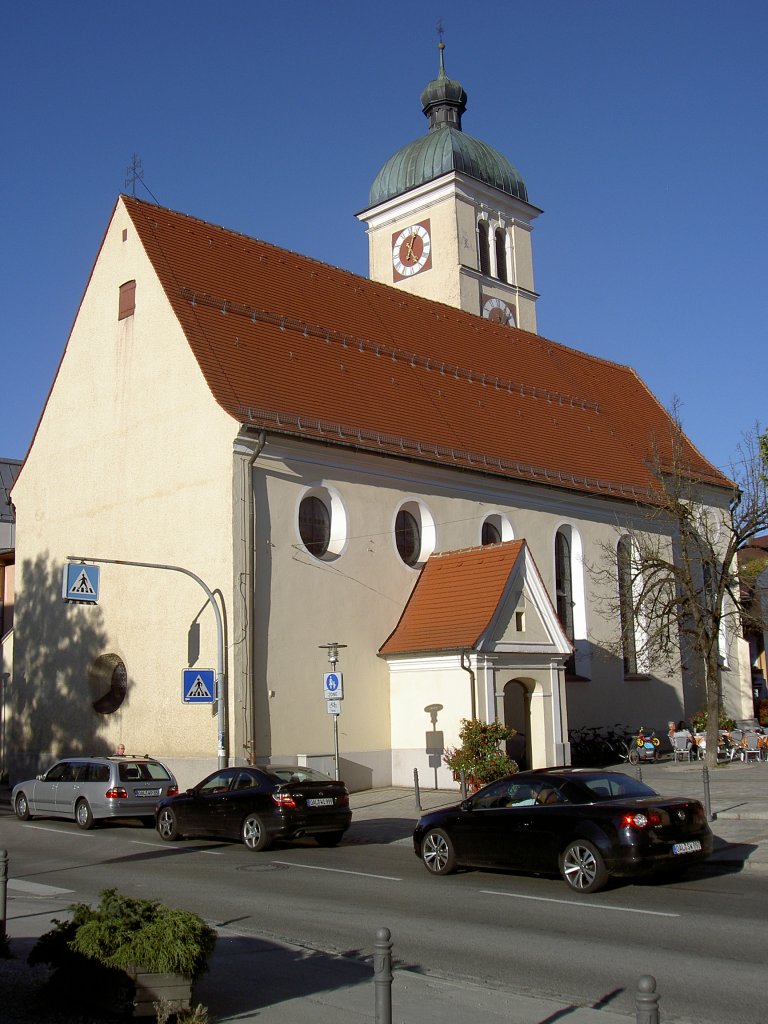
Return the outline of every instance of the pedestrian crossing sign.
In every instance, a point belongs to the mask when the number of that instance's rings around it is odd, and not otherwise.
[[[97,604],[99,596],[100,567],[96,565],[69,562],[64,565],[62,595],[65,601],[75,603]]]
[[[183,702],[190,704],[212,704],[215,699],[215,674],[213,669],[184,669],[183,673],[182,690]]]

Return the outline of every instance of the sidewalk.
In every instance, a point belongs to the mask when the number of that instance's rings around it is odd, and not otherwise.
[[[370,955],[365,962],[219,927],[219,939],[209,970],[196,985],[193,1000],[208,1007],[211,1021],[245,1024],[349,1024],[375,1020],[373,953],[377,927],[386,926],[386,921],[371,923]],[[467,1024],[481,1016],[490,1024],[541,1024],[563,1018],[570,1024],[626,1024],[631,1018],[611,1011],[610,1006],[576,1007],[554,1000],[521,995],[395,968],[392,990],[392,1020],[431,1024]],[[33,975],[24,962],[37,937],[49,929],[52,917],[63,916],[73,896],[14,880],[11,866],[7,905],[7,928],[15,961],[0,960],[0,1003],[5,1024],[102,1024],[99,1017],[60,1012],[41,1006],[36,993],[42,974]],[[717,840],[712,861],[729,870],[768,871],[768,765],[737,763],[709,771],[711,808],[716,817],[711,824]],[[413,790],[394,787],[352,794],[353,823],[344,842],[352,844],[410,844],[413,827],[419,815]],[[702,765],[665,762],[641,766],[642,780],[664,795],[704,796]],[[420,803],[424,810],[459,801],[460,793],[422,789]],[[7,804],[9,793],[0,791],[0,805]],[[397,959],[397,934],[393,935],[393,959]],[[637,769],[623,765],[619,770],[637,775]]]

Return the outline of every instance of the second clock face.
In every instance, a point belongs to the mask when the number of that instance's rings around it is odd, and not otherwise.
[[[393,280],[405,279],[431,267],[431,248],[430,225],[428,220],[418,224],[412,225],[392,235],[392,244]]]
[[[515,321],[514,312],[506,302],[498,298],[492,297],[484,301],[482,312],[483,317],[498,323],[511,326],[515,326]]]

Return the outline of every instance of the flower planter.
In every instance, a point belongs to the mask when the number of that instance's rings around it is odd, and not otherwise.
[[[133,1017],[156,1017],[157,1011],[156,1004],[162,1001],[170,1012],[175,1012],[191,1008],[192,980],[181,975],[144,972],[139,969],[135,973],[129,972],[128,976],[132,978],[135,985],[135,991],[133,1001]]]

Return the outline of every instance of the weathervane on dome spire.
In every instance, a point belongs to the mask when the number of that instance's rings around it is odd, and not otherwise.
[[[443,18],[439,17],[436,24],[436,29],[439,39],[438,45],[440,64],[439,75],[445,76],[445,74],[443,53],[445,48],[444,37],[445,32]]]

